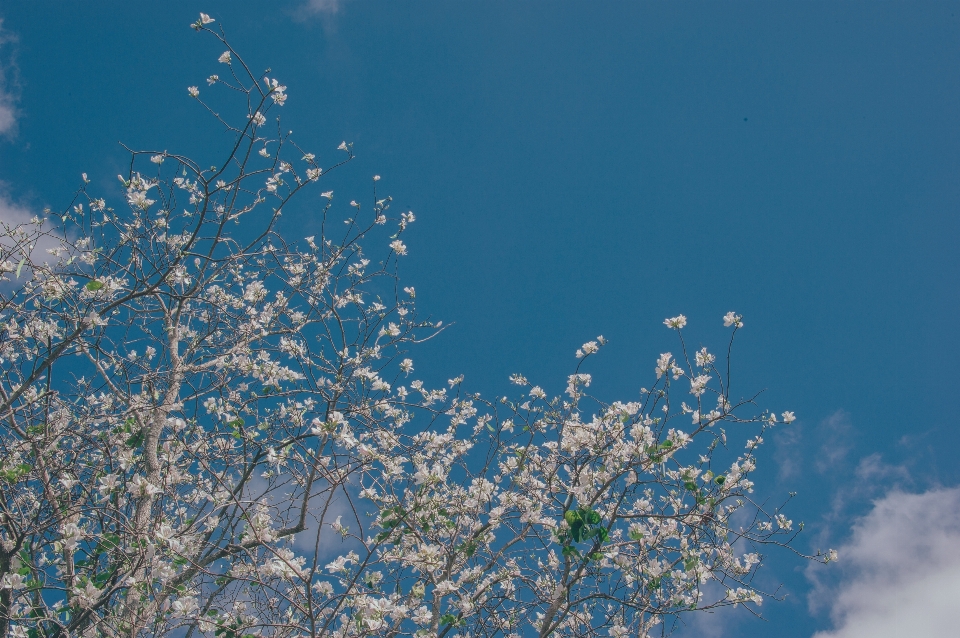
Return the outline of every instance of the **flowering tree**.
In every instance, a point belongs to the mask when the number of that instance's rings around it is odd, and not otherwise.
[[[372,204],[334,208],[332,191],[322,192],[321,233],[298,244],[286,242],[276,229],[290,199],[354,156],[350,145],[340,145],[341,162],[324,167],[267,118],[288,99],[285,85],[253,73],[203,13],[193,27],[223,42],[222,73],[207,80],[242,97],[246,114],[238,124],[216,113],[192,86],[187,91],[225,127],[228,140],[220,162],[209,169],[177,153],[132,150],[123,206],[114,208],[82,185],[65,211],[0,233],[0,447],[0,636],[248,636],[645,635],[668,618],[689,610],[761,602],[763,594],[751,585],[763,544],[787,545],[797,532],[780,509],[769,510],[751,501],[754,449],[778,417],[730,394],[729,350],[723,366],[705,348],[689,353],[682,336],[683,315],[664,322],[678,333],[682,355],[662,354],[650,384],[635,401],[604,403],[590,396],[591,377],[581,367],[606,342],[600,337],[583,345],[563,395],[552,396],[517,373],[520,398],[487,399],[462,389],[462,377],[437,390],[414,379],[409,349],[440,332],[440,324],[417,318],[414,289],[401,287],[396,268],[413,212],[393,216],[374,179]],[[742,454],[728,452],[726,427],[748,441]],[[723,319],[734,335],[744,324],[731,312]]]

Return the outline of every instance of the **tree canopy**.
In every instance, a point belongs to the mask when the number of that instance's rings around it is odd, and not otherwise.
[[[399,270],[414,212],[395,212],[374,175],[369,196],[341,206],[333,191],[322,192],[321,233],[293,242],[277,228],[288,202],[354,158],[352,144],[340,144],[338,160],[324,164],[283,130],[276,115],[288,96],[279,80],[254,73],[204,13],[192,27],[225,47],[207,87],[186,90],[224,131],[221,159],[210,168],[174,152],[132,149],[121,202],[91,192],[86,176],[68,207],[0,233],[0,636],[448,636],[643,636],[666,627],[680,613],[731,605],[759,605],[767,594],[753,584],[763,545],[789,546],[799,530],[781,509],[752,501],[755,452],[766,429],[795,417],[759,408],[756,393],[741,397],[730,389],[732,345],[744,319],[732,311],[722,319],[731,332],[724,356],[687,348],[682,315],[665,320],[677,343],[651,366],[649,384],[634,400],[605,402],[593,396],[585,365],[606,343],[602,336],[583,344],[563,374],[564,392],[552,393],[514,373],[515,396],[487,397],[464,387],[462,377],[434,389],[417,379],[412,356],[419,343],[439,336],[443,324],[417,315],[415,290],[401,283]],[[236,121],[205,103],[207,91],[223,92],[243,107]]]

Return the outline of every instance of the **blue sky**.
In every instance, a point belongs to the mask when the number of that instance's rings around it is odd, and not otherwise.
[[[723,342],[722,314],[736,309],[747,321],[735,353],[742,392],[764,388],[768,406],[796,411],[798,423],[773,435],[761,460],[764,495],[798,492],[792,517],[808,524],[800,547],[845,546],[852,559],[825,574],[784,555],[772,557],[766,578],[785,585],[786,603],[765,606],[766,624],[733,612],[692,621],[689,635],[859,636],[865,618],[882,619],[887,584],[896,580],[936,610],[929,587],[960,593],[960,580],[936,580],[958,564],[921,558],[935,551],[960,556],[958,521],[930,514],[959,504],[957,407],[960,349],[960,4],[927,2],[843,3],[617,3],[291,1],[283,2],[31,2],[0,5],[0,215],[7,219],[66,203],[84,170],[103,189],[111,188],[126,159],[118,142],[203,156],[218,138],[185,90],[216,70],[218,48],[186,27],[202,10],[215,17],[253,68],[267,68],[290,88],[284,119],[302,145],[329,159],[340,140],[353,141],[358,157],[330,186],[363,194],[375,172],[398,205],[419,215],[404,272],[425,310],[455,325],[418,354],[418,367],[443,379],[464,373],[469,387],[496,395],[513,371],[559,387],[580,344],[602,333],[612,343],[594,363],[595,384],[606,398],[631,400],[651,376],[656,354],[676,347],[662,319],[682,312],[690,318],[689,338],[717,348]],[[868,557],[888,553],[904,560],[879,566]],[[915,555],[903,550],[903,538],[919,539]],[[293,231],[311,224],[306,206]],[[884,516],[899,508],[916,516]]]

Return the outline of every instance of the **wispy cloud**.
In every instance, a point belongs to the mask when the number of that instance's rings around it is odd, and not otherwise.
[[[669,635],[675,638],[722,638],[744,634],[741,622],[754,616],[744,608],[723,607],[713,610],[696,612],[684,614],[674,621],[666,621],[663,626],[665,634]],[[714,581],[702,585],[705,594],[705,598],[714,600],[722,598],[726,587]]]
[[[316,491],[317,497],[312,500],[305,521],[306,528],[297,534],[294,541],[295,548],[309,556],[316,550],[318,561],[323,562],[352,549],[360,551],[361,546],[353,539],[345,539],[330,526],[338,517],[342,517],[342,525],[349,528],[351,534],[365,537],[364,531],[369,527],[370,519],[356,509],[358,487],[348,480],[347,484],[330,492],[330,486],[318,481],[313,487]],[[245,497],[249,502],[262,501],[273,507],[283,508],[287,502],[280,489],[273,487],[263,478],[254,475],[249,482]]]
[[[294,20],[301,22],[318,22],[327,34],[335,32],[339,18],[346,11],[348,0],[297,0],[289,11]]]
[[[800,476],[811,467],[822,475],[848,465],[847,457],[854,447],[856,432],[849,414],[842,408],[830,414],[814,426],[807,425],[801,422],[781,428],[775,435],[775,447],[774,458],[778,466],[779,478],[783,481],[791,480]]]
[[[336,14],[342,9],[342,0],[308,0],[303,9],[305,13],[332,15]]]
[[[960,620],[960,517],[960,488],[931,490],[917,495],[895,491],[874,502],[873,509],[855,523],[850,541],[840,548],[839,581],[831,586],[818,581],[810,599],[811,607],[828,606],[835,629],[816,633],[814,638],[890,638],[906,636],[954,636]],[[872,468],[862,467],[868,475]]]
[[[9,198],[4,193],[0,192],[0,222],[10,226],[29,223],[28,222],[36,215],[26,207],[16,203]]]
[[[8,196],[5,183],[0,182],[0,245],[3,256],[0,260],[10,259],[15,263],[26,256],[23,251],[29,250],[29,260],[39,264],[51,260],[50,254],[55,248],[62,247],[61,236],[54,226],[47,220],[44,224],[42,232],[38,232],[38,228],[32,221],[39,216],[29,207],[16,201]],[[16,226],[27,226],[25,230],[27,236],[16,235],[10,232]],[[31,265],[26,264],[22,273],[24,280],[29,280],[32,275]],[[29,241],[29,246],[25,246],[25,241]],[[3,286],[10,285],[4,281]]]
[[[0,135],[10,135],[15,132],[17,120],[17,110],[16,106],[19,95],[18,85],[16,75],[15,53],[16,37],[3,29],[3,21],[0,17]]]
[[[846,456],[852,450],[853,427],[848,413],[842,409],[835,412],[818,424],[816,439],[822,442],[819,452],[815,461],[815,466],[820,474],[830,470],[844,461]]]

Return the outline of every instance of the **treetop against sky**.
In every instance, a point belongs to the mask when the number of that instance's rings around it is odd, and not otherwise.
[[[806,554],[838,546],[839,564],[800,572],[788,553],[769,552],[754,584],[787,600],[763,607],[766,625],[739,610],[689,616],[678,631],[713,635],[775,628],[784,635],[854,636],[872,626],[910,632],[879,610],[890,609],[927,635],[937,635],[942,592],[956,592],[956,522],[935,512],[952,511],[959,476],[949,454],[959,441],[949,398],[956,383],[957,250],[958,84],[957,9],[949,3],[815,4],[789,7],[631,4],[532,6],[358,2],[292,2],[278,7],[239,2],[157,7],[39,3],[0,8],[0,218],[15,223],[84,203],[129,212],[128,189],[165,208],[155,176],[173,185],[179,206],[193,195],[172,182],[180,158],[192,158],[198,170],[221,160],[226,131],[197,102],[205,102],[235,128],[251,113],[208,76],[230,79],[222,45],[187,28],[201,10],[222,27],[264,92],[264,75],[285,87],[265,123],[282,111],[283,127],[271,132],[265,163],[285,140],[272,194],[302,180],[309,187],[285,204],[274,229],[276,254],[294,255],[330,233],[332,218],[375,219],[378,201],[393,225],[411,210],[410,231],[375,224],[359,259],[364,276],[380,272],[383,250],[402,266],[402,286],[391,291],[392,269],[370,279],[365,303],[396,297],[398,310],[416,301],[417,320],[443,331],[393,362],[398,380],[377,376],[394,391],[415,378],[450,398],[478,391],[489,400],[518,393],[509,375],[529,378],[549,398],[566,396],[572,353],[602,333],[608,343],[584,363],[593,395],[603,405],[641,403],[660,355],[680,347],[664,340],[663,318],[685,313],[691,375],[701,348],[723,360],[724,314],[735,308],[744,318],[733,352],[731,402],[761,393],[757,405],[795,412],[797,421],[763,432],[753,500],[776,507],[792,492],[788,518],[806,525],[794,548]],[[157,367],[163,349],[132,346],[136,358],[110,370]],[[577,513],[581,538],[594,531],[589,507]],[[246,220],[228,231],[240,243],[255,239]],[[690,382],[683,389],[688,434],[694,412]],[[83,376],[91,360],[72,356],[63,365]],[[114,294],[114,280],[102,279],[103,290],[81,289],[82,296]],[[73,200],[83,172],[92,201]],[[126,149],[149,149],[132,171]],[[289,356],[279,343],[273,361]]]

